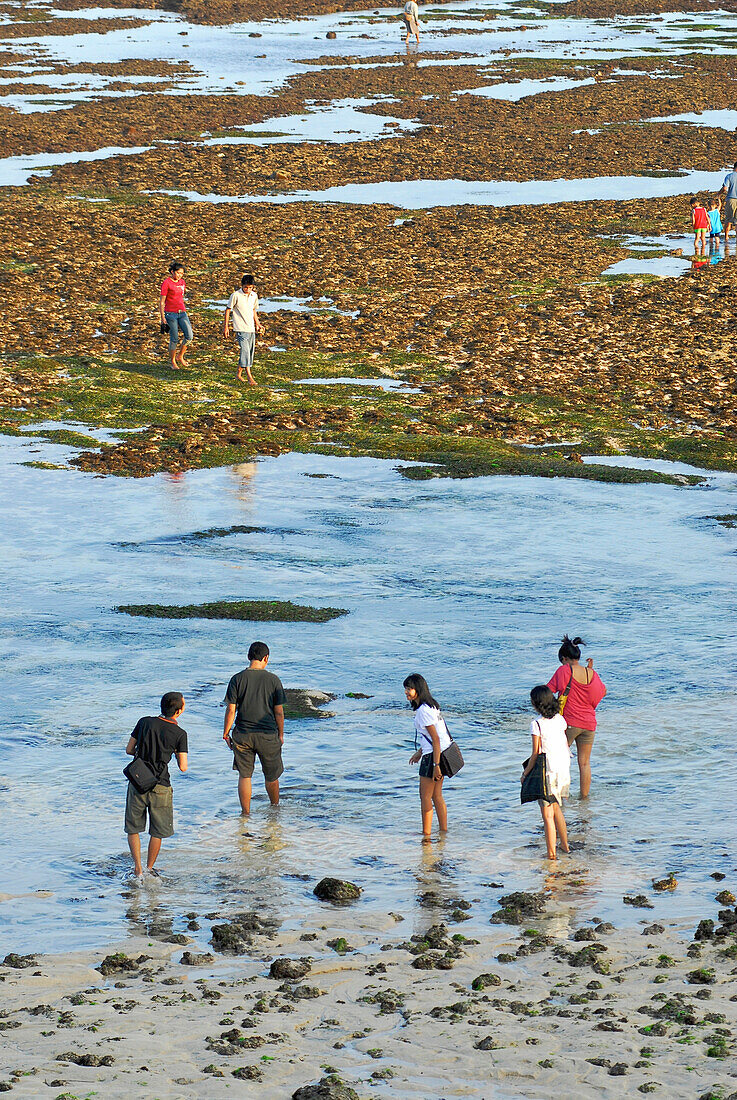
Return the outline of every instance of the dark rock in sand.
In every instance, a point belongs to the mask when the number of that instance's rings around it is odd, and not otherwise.
[[[628,1071],[628,1066],[624,1063],[620,1062],[614,1064],[609,1067],[608,1072],[609,1076],[624,1076]]]
[[[274,960],[271,964],[269,972],[269,977],[281,980],[299,980],[309,973],[311,966],[309,961],[305,959],[294,959],[283,957]]]
[[[335,903],[344,903],[358,899],[361,895],[361,889],[353,883],[325,876],[315,887],[313,893],[318,899]]]
[[[665,931],[664,926],[658,923],[653,923],[644,927],[642,934],[644,936],[648,936],[661,934]]]
[[[184,965],[199,967],[207,965],[214,962],[215,956],[209,953],[205,953],[195,954],[186,950],[182,955],[180,962]]]
[[[501,908],[494,913],[490,919],[490,923],[496,923],[519,924],[529,918],[541,915],[544,911],[547,899],[544,892],[533,893],[523,892],[513,892],[500,898],[499,903]]]
[[[594,930],[589,928],[580,928],[573,934],[572,939],[576,942],[580,942],[589,941],[587,942],[595,941],[596,937]]]
[[[56,1055],[56,1061],[70,1062],[80,1066],[97,1068],[98,1067],[111,1067],[114,1063],[114,1058],[110,1055],[101,1056],[93,1054],[78,1054],[74,1052],[67,1052]]]
[[[357,1092],[352,1088],[348,1086],[334,1073],[324,1077],[316,1084],[305,1085],[296,1090],[292,1095],[292,1100],[360,1100]]]
[[[715,925],[713,920],[709,919],[705,919],[700,921],[694,936],[695,940],[699,941],[712,939],[714,935],[714,929]]]
[[[255,1065],[249,1065],[232,1071],[232,1076],[241,1080],[248,1080],[259,1081],[263,1079],[263,1070],[259,1067]]]
[[[486,1051],[499,1049],[500,1044],[496,1042],[492,1036],[486,1036],[486,1037],[475,1043],[474,1048],[478,1050]]]
[[[496,974],[490,973],[484,973],[479,975],[472,981],[471,986],[472,990],[479,992],[490,986],[497,987],[501,985],[501,980]]]
[[[3,961],[3,965],[11,967],[15,969],[24,969],[36,965],[37,960],[35,955],[20,955],[14,952],[6,955]]]
[[[689,973],[686,980],[691,984],[707,985],[715,983],[716,978],[715,971],[710,968],[700,968]]]
[[[280,923],[272,918],[261,918],[256,912],[246,912],[237,915],[228,923],[220,925],[213,925],[211,931],[211,942],[216,951],[223,954],[231,954],[238,955],[245,954],[252,945],[256,936],[268,936],[272,938]]]
[[[103,961],[96,969],[105,977],[121,973],[137,971],[143,962],[148,961],[149,956],[141,955],[137,959],[133,959],[122,953],[115,953],[105,957]]]
[[[180,945],[185,945],[192,942],[191,938],[182,933],[174,933],[164,938],[164,942]]]

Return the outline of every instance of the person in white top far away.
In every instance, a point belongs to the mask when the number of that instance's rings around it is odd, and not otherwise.
[[[413,0],[407,0],[404,5],[402,17],[406,28],[405,44],[409,44],[411,34],[414,34],[417,44],[419,45],[419,11],[417,3]]]
[[[243,373],[245,369],[249,384],[256,385],[252,372],[256,335],[263,330],[258,315],[258,298],[255,288],[253,274],[244,274],[241,281],[241,289],[234,291],[229,300],[224,314],[224,337],[229,338],[232,317],[232,328],[240,347],[237,375],[238,381],[243,381]]]

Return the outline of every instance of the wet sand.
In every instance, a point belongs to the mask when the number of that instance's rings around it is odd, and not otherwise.
[[[421,916],[363,914],[361,898],[347,906],[315,905],[305,917],[273,929],[252,914],[241,927],[235,913],[184,913],[171,925],[156,918],[163,883],[130,892],[129,907],[150,931],[99,951],[18,960],[25,969],[0,965],[6,1071],[3,1076],[19,1097],[70,1095],[210,1097],[237,1095],[345,1099],[356,1096],[529,1098],[556,1095],[589,1099],[653,1094],[670,1098],[729,1095],[737,1086],[731,1054],[735,1024],[734,936],[694,941],[694,928],[678,921],[677,886],[672,897],[673,918],[665,924],[652,922],[644,909],[636,926],[625,931],[594,920],[578,926],[571,912],[555,907],[556,880],[579,874],[575,857],[550,870],[546,914],[512,913],[521,923],[486,923],[495,906],[487,900],[425,898]],[[229,923],[241,954],[224,954],[211,946],[210,931],[222,923]],[[482,920],[487,930],[468,932],[468,918]],[[323,1091],[296,1092],[327,1077]],[[737,910],[721,907],[723,915],[737,922]],[[521,897],[533,909],[541,895]]]

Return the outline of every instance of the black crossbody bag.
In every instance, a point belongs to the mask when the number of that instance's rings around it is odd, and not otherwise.
[[[443,719],[446,726],[446,731],[451,739],[451,744],[440,753],[439,764],[443,777],[453,777],[463,768],[465,763],[460,749],[457,743],[450,734],[447,726],[447,722]],[[417,750],[417,735],[415,731],[415,750]]]
[[[540,751],[530,773],[522,780],[520,797],[522,804],[546,799],[548,792],[546,754]],[[523,769],[527,767],[530,757],[523,762]]]
[[[126,777],[140,794],[144,794],[150,791],[158,784],[159,780],[158,776],[146,762],[140,756],[136,755],[132,761],[123,769],[123,773]]]

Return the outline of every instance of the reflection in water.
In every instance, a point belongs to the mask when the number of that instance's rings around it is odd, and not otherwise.
[[[250,504],[253,498],[254,486],[254,481],[256,477],[258,466],[257,462],[243,462],[230,467],[230,473],[232,477],[233,485],[232,491],[234,496],[242,501]]]

